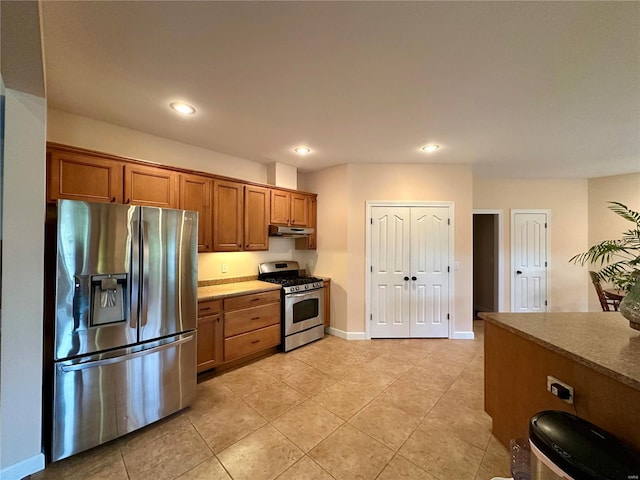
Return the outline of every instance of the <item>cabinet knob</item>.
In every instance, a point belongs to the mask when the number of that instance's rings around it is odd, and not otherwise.
[[[111,198],[111,203],[115,203],[116,199],[115,196]]]
[[[408,281],[409,279],[408,275],[407,277],[406,275],[404,278],[404,281]]]
[[[412,281],[416,281],[417,279],[417,277],[416,276],[412,276],[411,279]]]
[[[125,204],[130,204],[131,202],[131,200],[130,199],[126,199]]]

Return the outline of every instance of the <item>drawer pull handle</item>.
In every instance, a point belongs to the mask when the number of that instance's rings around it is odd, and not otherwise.
[[[201,307],[200,310],[205,311],[213,309],[210,307]]]
[[[260,342],[260,340],[255,340],[250,343],[255,344],[256,344]]]
[[[259,298],[255,298],[251,299],[251,302],[259,301],[261,299]]]
[[[254,317],[250,319],[253,321],[254,320],[259,320],[260,319],[259,315],[258,317]]]

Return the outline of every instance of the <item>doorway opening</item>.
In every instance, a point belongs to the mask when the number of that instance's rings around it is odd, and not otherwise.
[[[502,216],[502,210],[474,210],[473,215],[473,300],[474,320],[480,312],[494,312],[503,311],[503,285]]]

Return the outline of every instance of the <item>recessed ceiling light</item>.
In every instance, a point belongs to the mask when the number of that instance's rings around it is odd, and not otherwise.
[[[300,155],[306,155],[310,153],[311,153],[311,149],[307,147],[302,147],[302,146],[294,149],[295,152]]]
[[[194,107],[185,103],[179,102],[172,102],[170,105],[171,108],[179,113],[187,115],[194,114],[196,110],[195,109]]]
[[[427,153],[432,153],[434,152],[440,148],[440,146],[435,144],[431,144],[423,147],[422,148],[423,151]]]

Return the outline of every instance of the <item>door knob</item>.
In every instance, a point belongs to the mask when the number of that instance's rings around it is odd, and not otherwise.
[[[404,281],[408,281],[409,279],[408,275],[407,277],[406,275],[404,278]]]
[[[517,269],[516,274],[522,274],[523,272],[519,270],[518,271]]]
[[[412,276],[411,279],[412,281],[416,281],[417,279],[417,277],[416,276]]]

